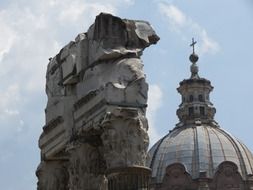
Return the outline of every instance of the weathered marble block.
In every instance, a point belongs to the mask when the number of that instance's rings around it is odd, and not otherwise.
[[[139,187],[146,190],[150,170],[145,167],[149,139],[147,134],[148,124],[145,115],[146,110],[148,85],[145,80],[145,75],[143,71],[143,64],[140,58],[145,48],[157,42],[159,38],[148,22],[123,19],[102,12],[96,19],[86,33],[80,33],[75,39],[62,48],[57,55],[51,58],[47,68],[46,83],[46,91],[48,99],[47,106],[45,110],[46,118],[45,125],[39,140],[39,146],[41,150],[41,163],[38,169],[37,174],[39,180],[38,189],[43,190],[57,189],[76,190],[84,189],[91,190],[111,190],[113,184],[120,184],[123,176],[128,176],[122,184],[129,184],[129,188],[139,189]],[[137,180],[137,184],[131,185],[133,179]],[[136,178],[139,174],[142,178]],[[120,168],[124,168],[121,173]]]

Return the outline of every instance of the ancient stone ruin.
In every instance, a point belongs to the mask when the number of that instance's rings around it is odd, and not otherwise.
[[[145,115],[147,104],[147,95],[148,85],[145,80],[145,75],[143,71],[143,65],[140,57],[145,48],[157,42],[159,38],[148,22],[144,21],[123,19],[107,14],[102,13],[96,17],[95,23],[85,33],[81,33],[54,57],[50,59],[47,70],[46,81],[46,91],[48,99],[45,111],[46,115],[46,122],[39,140],[39,146],[41,150],[41,161],[36,173],[38,180],[38,190],[127,190],[148,189],[148,181],[151,169],[145,167],[149,139],[147,134],[148,124]]]

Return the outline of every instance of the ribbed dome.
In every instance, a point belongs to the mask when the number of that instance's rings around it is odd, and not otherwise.
[[[161,183],[165,173],[166,167],[171,164],[180,163],[184,165],[187,171],[192,177],[194,179],[198,178],[201,173],[205,172],[207,178],[213,178],[215,172],[220,164],[225,161],[230,161],[234,163],[238,166],[238,170],[244,180],[248,174],[253,174],[253,158],[252,154],[244,144],[220,128],[218,127],[213,127],[206,125],[197,126],[193,124],[192,126],[188,126],[176,128],[156,143],[149,152],[148,166],[152,169],[152,177],[155,178],[155,183]]]
[[[152,176],[151,185],[155,190],[174,189],[230,190],[235,189],[246,190],[253,189],[253,158],[252,153],[248,150],[246,146],[237,139],[220,128],[214,118],[216,109],[210,100],[210,92],[214,89],[210,81],[199,76],[197,62],[198,58],[194,51],[194,45],[197,43],[192,39],[193,54],[190,56],[191,66],[191,77],[180,82],[180,86],[177,89],[181,96],[182,100],[176,113],[180,121],[173,130],[154,145],[149,152],[149,157],[146,165],[152,169]]]

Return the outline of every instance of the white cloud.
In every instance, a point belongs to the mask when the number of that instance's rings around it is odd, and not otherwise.
[[[19,113],[16,109],[16,106],[20,99],[20,97],[19,86],[16,84],[14,85],[7,86],[9,87],[3,91],[1,89],[0,94],[0,114],[2,118],[4,114],[8,115],[17,115]]]
[[[20,113],[20,105],[22,101],[20,91],[20,87],[16,84],[12,84],[5,89],[0,91],[0,144],[4,142],[5,140],[13,138],[13,135],[22,132],[21,127],[22,127],[20,121],[21,116]]]
[[[59,20],[63,22],[67,21],[76,22],[81,15],[84,11],[85,10],[85,6],[83,5],[79,5],[81,4],[76,3],[76,1],[72,1],[74,2],[68,5],[68,9],[64,9],[64,11],[61,11],[59,16]]]
[[[220,50],[219,44],[215,41],[211,39],[210,38],[207,34],[207,32],[203,29],[201,34],[202,40],[203,40],[202,45],[200,49],[201,49],[202,53],[213,52],[211,53],[215,53]]]
[[[220,48],[219,44],[208,35],[206,29],[201,26],[190,17],[185,14],[184,12],[174,5],[173,4],[163,3],[159,3],[159,10],[161,14],[165,16],[168,22],[169,29],[176,32],[180,35],[183,40],[189,40],[193,36],[197,38],[199,42],[199,46],[198,46],[197,50],[200,55],[202,54],[211,53],[217,53],[220,49]]]
[[[132,6],[133,4],[134,6],[135,0],[123,0],[123,2],[125,2],[127,4]]]
[[[55,15],[57,20],[62,24],[74,23],[75,22],[79,24],[81,23],[86,25],[90,25],[93,21],[96,15],[97,15],[101,12],[107,12],[112,14],[116,14],[119,7],[126,7],[134,5],[135,1],[133,0],[124,0],[120,1],[116,0],[105,0],[107,1],[101,0],[74,0],[76,1],[68,0],[49,0],[43,5],[47,7],[49,7],[55,10],[58,14]],[[83,23],[84,19],[85,17],[85,23],[84,21]]]
[[[160,139],[161,135],[157,132],[156,128],[156,120],[157,112],[161,106],[162,105],[162,101],[163,95],[161,88],[158,85],[154,84],[153,85],[149,85],[148,97],[148,101],[147,116],[149,124],[149,129],[150,145],[153,145],[156,141]]]
[[[9,109],[5,109],[4,112],[6,114],[11,116],[14,115],[19,115],[19,111],[14,109],[14,110]]]
[[[102,11],[107,12],[114,14],[116,11],[115,7],[109,4],[97,3],[96,2],[90,3],[81,3],[81,1],[70,1],[69,4],[63,3],[61,3],[62,11],[61,10],[58,18],[64,25],[64,22],[68,21],[69,22],[75,22],[80,21],[80,19],[88,16],[88,19],[96,18],[94,17]]]
[[[173,25],[174,28],[181,27],[182,27],[186,24],[187,20],[186,17],[176,6],[172,5],[167,6],[166,4],[160,4],[160,9],[161,13],[165,14],[168,18],[171,25]]]
[[[0,38],[0,63],[3,58],[10,50],[12,46],[16,36],[15,32],[9,27],[7,23],[3,20],[5,13],[3,10],[1,13],[0,11],[0,35],[1,33]]]

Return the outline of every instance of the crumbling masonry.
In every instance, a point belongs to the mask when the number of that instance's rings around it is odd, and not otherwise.
[[[46,91],[48,98],[46,110],[46,122],[39,140],[39,146],[41,150],[41,162],[36,172],[38,179],[38,190],[127,190],[148,189],[148,181],[151,169],[145,167],[149,139],[147,134],[148,124],[145,116],[148,86],[142,69],[143,65],[140,57],[145,48],[157,42],[159,38],[148,22],[122,19],[108,14],[101,13],[96,19],[94,24],[90,27],[87,33],[81,33],[58,53],[55,57],[51,58],[47,68],[46,83]]]

